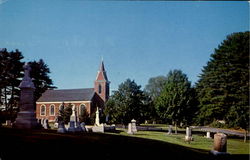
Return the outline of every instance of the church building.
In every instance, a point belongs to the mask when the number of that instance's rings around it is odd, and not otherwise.
[[[36,105],[36,118],[39,119],[47,119],[51,122],[54,122],[59,114],[59,111],[63,105],[64,106],[66,107],[70,104],[76,108],[77,115],[81,115],[81,114],[85,108],[89,115],[90,115],[95,112],[97,107],[101,109],[105,108],[104,107],[104,103],[108,100],[109,96],[109,86],[110,82],[108,80],[103,61],[102,61],[94,83],[94,88],[72,89],[58,89],[52,90],[50,89],[45,91],[39,99],[37,100]]]

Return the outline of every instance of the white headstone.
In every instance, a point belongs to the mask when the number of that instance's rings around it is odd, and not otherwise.
[[[207,132],[206,134],[206,138],[211,138],[210,132]]]
[[[172,134],[172,125],[169,125],[168,129],[168,133],[166,134]]]
[[[132,119],[131,122],[131,128],[133,133],[137,132],[136,121],[137,120]]]
[[[190,127],[186,127],[186,133],[185,140],[187,141],[191,141],[192,139],[191,128]]]
[[[126,133],[130,134],[134,134],[134,132],[132,132],[132,124],[130,122],[128,125],[128,132]]]
[[[99,108],[97,107],[95,121],[95,125],[98,126],[100,125],[99,114]]]
[[[76,126],[77,118],[75,112],[76,112],[75,107],[74,105],[72,108],[72,113],[70,117],[70,123],[69,121],[70,124],[69,125],[68,132],[74,132],[78,130],[76,130]]]
[[[6,126],[11,126],[11,120],[6,120]]]
[[[93,126],[92,129],[93,132],[99,132],[104,133],[104,126],[105,125],[101,124],[98,126]]]

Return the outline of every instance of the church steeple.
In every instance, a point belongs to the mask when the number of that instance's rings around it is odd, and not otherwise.
[[[103,60],[102,60],[97,74],[95,82],[94,87],[95,92],[101,97],[104,102],[106,102],[108,100],[109,94],[109,84],[110,82],[108,80]]]
[[[99,80],[109,81],[108,80],[107,75],[105,69],[103,60],[102,60],[99,68],[98,75],[97,73],[96,81]]]

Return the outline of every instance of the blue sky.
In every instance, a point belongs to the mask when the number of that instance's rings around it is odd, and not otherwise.
[[[201,72],[202,68],[208,61],[215,48],[231,33],[249,30],[249,2],[204,2],[198,1],[194,2],[152,1],[94,1],[72,0],[41,0],[37,1],[29,0],[0,0],[0,48],[6,48],[9,50],[19,49],[25,57],[24,61],[38,60],[41,58],[47,63],[51,71],[50,75],[53,80],[55,86],[59,88],[86,88],[93,87],[93,85],[102,56],[103,57],[108,76],[111,83],[111,89],[117,89],[119,84],[123,82],[128,78],[132,79],[143,88],[147,83],[149,78],[161,75],[165,75],[172,69],[180,69],[185,73],[193,84],[198,80],[198,76]]]

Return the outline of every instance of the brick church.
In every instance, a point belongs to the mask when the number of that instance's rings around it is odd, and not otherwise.
[[[77,115],[81,115],[81,114],[85,108],[86,109],[89,115],[90,115],[95,112],[97,107],[103,110],[104,104],[108,99],[109,97],[109,86],[110,82],[108,80],[103,61],[102,61],[94,83],[94,88],[72,89],[64,89],[48,90],[43,93],[41,97],[37,100],[36,105],[36,118],[39,119],[47,119],[51,122],[54,122],[59,114],[59,109],[64,105],[66,107],[70,104],[76,108]]]

